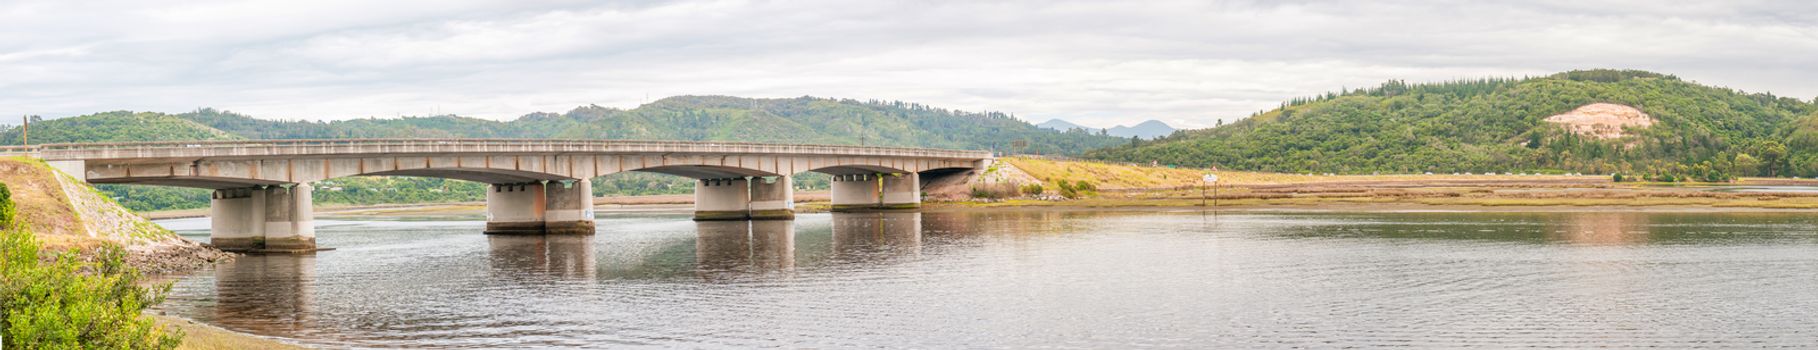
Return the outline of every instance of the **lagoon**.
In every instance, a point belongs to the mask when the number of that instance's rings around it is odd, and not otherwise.
[[[479,217],[329,218],[318,222],[319,244],[337,249],[304,256],[252,256],[178,278],[163,311],[235,330],[328,347],[563,348],[688,347],[930,348],[1029,347],[1087,348],[1522,347],[1612,347],[1811,346],[1818,339],[1818,216],[1799,213],[1488,213],[1475,212],[1289,213],[1122,212],[991,210],[966,212],[803,214],[793,221],[693,222],[686,213],[602,213],[595,236],[488,236]],[[207,240],[206,219],[160,222],[193,239]]]

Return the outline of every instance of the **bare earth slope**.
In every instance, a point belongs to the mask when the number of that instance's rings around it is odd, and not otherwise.
[[[1636,108],[1624,105],[1607,103],[1592,103],[1562,114],[1551,116],[1545,119],[1548,122],[1562,125],[1575,134],[1602,139],[1613,139],[1625,136],[1624,129],[1631,127],[1638,129],[1643,129],[1651,126],[1656,122],[1653,118]]]
[[[51,168],[40,161],[20,158],[0,158],[0,182],[6,183],[13,192],[21,223],[38,237],[48,250],[55,251],[77,248],[87,251],[106,243],[116,243],[128,250],[128,263],[148,273],[157,273],[185,269],[231,257],[232,255],[183,238],[123,208],[88,185]]]

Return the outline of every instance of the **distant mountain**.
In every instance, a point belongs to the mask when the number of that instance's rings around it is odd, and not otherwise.
[[[1099,129],[1080,125],[1059,119],[1051,119],[1051,120],[1038,124],[1035,126],[1042,128],[1059,131],[1067,131],[1075,129],[1079,129],[1094,132],[1096,133]]]
[[[1173,133],[1176,129],[1163,122],[1155,120],[1149,120],[1130,127],[1120,125],[1107,130],[1107,135],[1123,138],[1137,137],[1145,139],[1152,139],[1167,136]]]
[[[1155,141],[1093,151],[1089,157],[1107,160],[1260,171],[1358,173],[1387,172],[1547,172],[1620,173],[1665,181],[1692,179],[1721,182],[1732,176],[1818,176],[1818,102],[1704,85],[1653,72],[1618,70],[1591,70],[1520,79],[1488,79],[1422,84],[1391,81],[1374,88],[1339,92],[1284,102],[1282,107],[1214,128],[1183,132]]]
[[[1094,128],[1080,125],[1059,119],[1052,119],[1035,126],[1052,130],[1065,131],[1079,129],[1091,133],[1102,133],[1109,136],[1127,139],[1134,136],[1145,139],[1152,139],[1172,134],[1176,129],[1163,122],[1155,120],[1149,120],[1133,126],[1127,126],[1119,125],[1109,129]]]
[[[1003,153],[1078,154],[1093,149],[1129,143],[1127,139],[1079,131],[1050,131],[998,112],[962,112],[897,101],[865,101],[808,97],[779,99],[757,99],[721,96],[679,96],[662,99],[630,110],[585,105],[563,113],[532,113],[507,122],[455,116],[354,119],[328,122],[267,120],[210,108],[182,114],[114,112],[48,120],[31,125],[32,143],[177,140],[344,138],[515,138],[728,141],[889,146],[987,150]],[[19,144],[19,128],[0,131],[0,144]]]

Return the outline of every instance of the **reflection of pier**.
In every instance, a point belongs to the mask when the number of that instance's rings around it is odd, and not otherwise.
[[[596,274],[597,270],[592,248],[592,236],[578,235],[532,235],[528,236],[508,235],[491,235],[487,237],[490,250],[489,264],[494,271],[507,274],[525,274],[569,278],[593,278]]]
[[[288,335],[307,328],[304,323],[309,310],[311,295],[309,281],[315,277],[314,255],[252,255],[242,257],[229,264],[220,265],[215,271],[216,305],[213,309],[216,322],[226,327],[266,334]]]
[[[696,221],[697,235],[695,247],[696,271],[704,278],[712,278],[714,274],[733,272],[763,272],[792,270],[795,265],[795,229],[793,220],[756,220],[752,221]]]
[[[875,212],[871,213],[832,213],[832,225],[833,245],[836,256],[844,258],[858,258],[870,256],[919,256],[922,243],[922,213],[914,212]]]

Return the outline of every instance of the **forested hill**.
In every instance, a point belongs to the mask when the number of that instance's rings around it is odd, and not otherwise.
[[[1661,74],[1638,71],[1592,70],[1521,79],[1491,79],[1430,84],[1408,84],[1394,80],[1377,87],[1290,101],[1279,108],[1231,124],[1179,133],[1159,140],[1089,152],[1089,157],[1108,160],[1265,171],[1354,173],[1485,172],[1543,172],[1624,173],[1666,180],[1724,180],[1732,176],[1775,175],[1818,176],[1818,106],[1809,101],[1702,85]]]
[[[114,112],[42,121],[31,125],[33,143],[218,139],[381,138],[515,138],[701,140],[891,146],[994,150],[1005,153],[1077,154],[1090,149],[1129,143],[1129,139],[1101,136],[1083,132],[1059,132],[1042,129],[1000,112],[960,112],[911,103],[814,98],[758,99],[717,96],[682,96],[663,99],[629,110],[584,105],[564,113],[533,113],[508,122],[453,116],[360,119],[328,122],[267,120],[211,109],[179,114]],[[20,143],[18,127],[0,134],[3,144]]]

